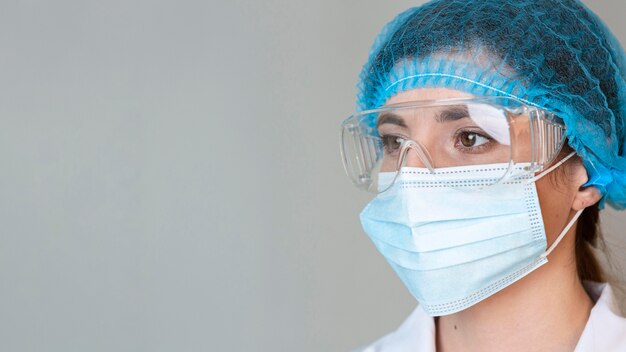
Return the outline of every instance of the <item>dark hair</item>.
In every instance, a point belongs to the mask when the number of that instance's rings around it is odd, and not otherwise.
[[[606,276],[592,248],[598,248],[598,244],[602,241],[602,236],[599,225],[599,210],[598,203],[585,209],[578,220],[576,231],[575,246],[575,253],[577,270],[580,280],[586,280],[598,282],[606,282]]]

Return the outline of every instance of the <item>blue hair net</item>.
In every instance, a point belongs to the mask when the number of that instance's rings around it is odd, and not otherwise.
[[[384,27],[374,43],[367,63],[363,66],[358,85],[357,110],[362,111],[381,106],[391,97],[403,91],[423,87],[444,87],[460,90],[477,96],[492,95],[513,97],[556,114],[563,119],[567,127],[568,143],[583,160],[589,177],[588,185],[596,186],[603,194],[600,206],[606,201],[618,210],[626,208],[626,160],[624,153],[626,134],[626,56],[618,41],[599,18],[578,0],[435,0],[402,13]]]

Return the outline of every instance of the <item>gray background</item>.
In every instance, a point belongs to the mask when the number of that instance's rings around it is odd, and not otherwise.
[[[343,173],[338,150],[338,123],[353,110],[356,78],[378,29],[400,11],[421,1],[303,1],[299,0],[241,1],[5,1],[0,2],[0,162],[0,351],[344,351],[365,344],[395,328],[414,307],[414,301],[361,230],[357,215],[369,197],[355,190]],[[606,21],[621,41],[626,43],[625,2],[611,0],[588,2]],[[608,211],[604,219],[609,237],[622,233],[626,216]]]

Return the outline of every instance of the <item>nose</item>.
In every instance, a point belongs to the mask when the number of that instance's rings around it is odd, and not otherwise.
[[[433,168],[431,160],[427,150],[417,144],[412,144],[406,151],[402,162],[402,166],[405,167],[426,168],[431,169]]]

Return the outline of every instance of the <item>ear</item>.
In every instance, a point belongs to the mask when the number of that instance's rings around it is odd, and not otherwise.
[[[582,163],[577,163],[573,168],[575,182],[575,186],[579,188],[574,194],[574,198],[572,202],[572,210],[577,211],[584,209],[599,202],[602,197],[601,192],[594,186],[582,186],[589,181],[587,172]]]
[[[572,203],[572,210],[577,211],[584,209],[597,203],[602,197],[601,192],[594,186],[590,186],[586,187],[582,187],[575,193],[573,202]]]

